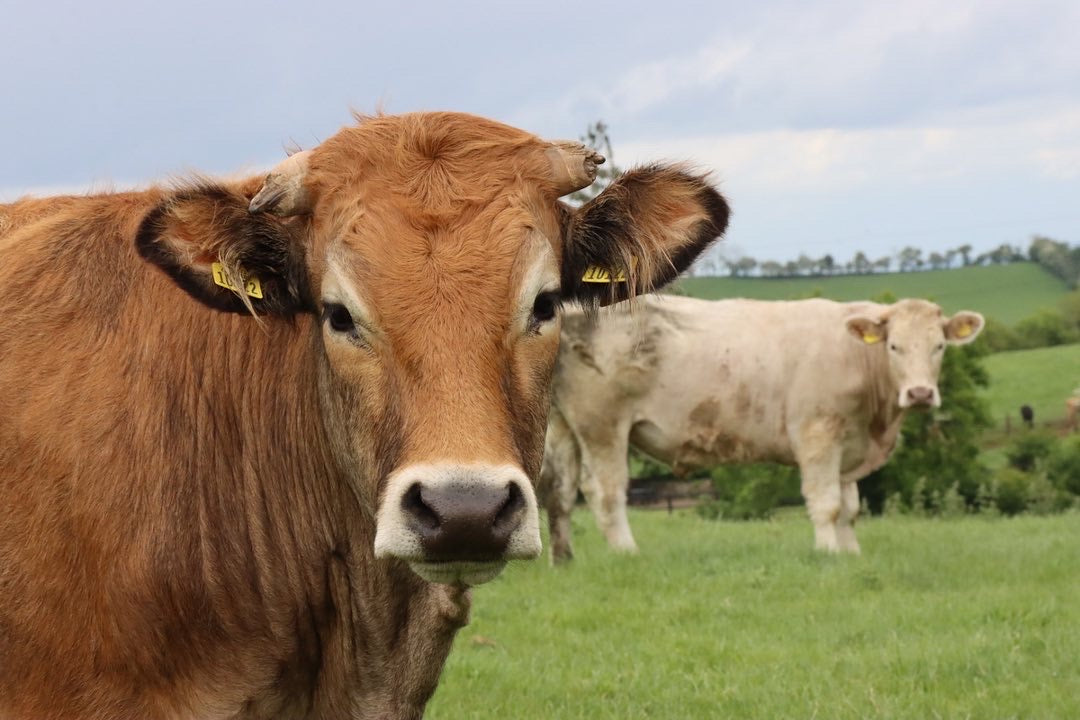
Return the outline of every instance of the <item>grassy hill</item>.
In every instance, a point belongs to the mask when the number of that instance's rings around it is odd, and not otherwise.
[[[1024,404],[1032,405],[1037,422],[1061,419],[1065,415],[1064,402],[1069,393],[1080,384],[1080,344],[998,353],[985,358],[984,363],[992,384],[983,393],[990,404],[995,424],[1000,427],[1006,415],[1011,416],[1014,427],[1020,422],[1019,407]]]
[[[1008,265],[959,268],[950,270],[851,276],[791,278],[737,278],[717,277],[687,278],[680,281],[679,287],[689,295],[709,299],[740,297],[770,300],[799,299],[819,292],[822,296],[842,301],[869,299],[887,291],[898,297],[921,297],[936,301],[949,313],[964,309],[977,311],[1007,324],[1013,324],[1044,308],[1053,308],[1067,289],[1064,283],[1033,263],[1016,263]]]

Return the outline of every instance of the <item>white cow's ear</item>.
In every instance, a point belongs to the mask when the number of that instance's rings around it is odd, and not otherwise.
[[[883,320],[879,320],[864,316],[857,316],[848,319],[846,323],[847,330],[858,340],[868,345],[876,344],[883,341],[887,338],[887,322]]]
[[[966,344],[974,340],[982,329],[984,325],[984,319],[981,314],[969,311],[962,311],[957,313],[944,323],[944,330],[947,341],[954,345]]]

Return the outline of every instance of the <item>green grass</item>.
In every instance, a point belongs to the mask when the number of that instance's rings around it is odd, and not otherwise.
[[[949,270],[872,275],[770,279],[766,278],[687,278],[679,281],[679,287],[692,296],[710,299],[741,297],[770,300],[805,298],[818,290],[825,297],[845,301],[870,299],[888,290],[898,298],[913,297],[932,299],[950,313],[960,310],[975,310],[1010,325],[1030,316],[1040,309],[1053,308],[1067,291],[1065,284],[1034,263],[1017,263],[1008,265],[960,268]]]
[[[933,520],[904,517],[872,519],[860,526],[863,557],[824,557],[810,551],[812,530],[800,511],[768,523],[716,523],[692,515],[637,511],[631,517],[643,553],[636,557],[618,557],[606,551],[586,513],[574,516],[578,557],[570,567],[554,569],[540,561],[511,567],[501,579],[475,590],[472,623],[461,631],[427,716],[430,720],[532,718],[1080,718],[1080,518],[1076,514],[1046,518]]]
[[[1014,428],[1020,424],[1019,407],[1024,404],[1032,405],[1037,422],[1059,420],[1065,416],[1065,400],[1074,389],[1080,385],[1080,343],[1063,346],[997,353],[986,357],[983,362],[990,376],[991,384],[983,393],[990,406],[995,427],[1001,428],[1006,416],[1010,417]]]

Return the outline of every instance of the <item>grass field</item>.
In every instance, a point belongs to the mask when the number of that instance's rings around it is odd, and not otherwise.
[[[1080,383],[1080,344],[1028,350],[997,353],[984,358],[984,364],[990,376],[991,384],[983,393],[989,403],[996,427],[1002,426],[1006,415],[1011,416],[1014,427],[1020,423],[1019,409],[1022,404],[1030,404],[1034,410],[1036,421],[1060,420],[1065,414],[1064,400]]]
[[[829,298],[844,301],[870,299],[887,290],[899,298],[908,297],[928,298],[937,302],[949,313],[964,309],[975,310],[1010,325],[1030,316],[1041,308],[1054,308],[1067,289],[1064,283],[1033,263],[1016,263],[1008,265],[960,268],[949,270],[872,275],[770,279],[766,278],[687,278],[680,281],[680,287],[690,295],[710,299],[737,297],[780,300],[806,297],[816,291]]]
[[[1080,522],[1077,514],[1047,518],[933,520],[904,517],[872,519],[860,526],[863,557],[824,557],[810,551],[812,530],[800,511],[768,523],[718,523],[678,514],[637,511],[630,517],[643,550],[636,558],[608,554],[586,513],[574,516],[578,557],[570,567],[553,569],[541,561],[511,567],[501,579],[475,590],[472,624],[461,631],[427,716],[430,720],[532,718],[1076,718],[1080,716]]]

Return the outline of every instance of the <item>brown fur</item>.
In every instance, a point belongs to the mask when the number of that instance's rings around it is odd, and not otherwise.
[[[525,268],[519,252],[527,232],[541,231],[561,262],[585,239],[572,233],[547,178],[540,139],[469,115],[438,114],[366,119],[314,149],[307,184],[316,204],[310,216],[279,221],[243,212],[261,180],[81,198],[26,200],[0,207],[0,549],[0,718],[418,718],[434,688],[455,632],[468,619],[468,592],[422,581],[400,561],[373,558],[374,519],[383,482],[394,468],[435,458],[513,463],[535,478],[539,470],[557,332],[545,339],[518,333],[512,320]],[[361,346],[328,341],[322,325],[320,287],[332,257],[363,292],[373,330]],[[207,276],[215,258],[239,277],[257,275],[267,289],[261,320],[217,310],[239,310]],[[686,187],[714,195],[698,178],[670,173],[650,198],[667,212],[637,219],[643,227],[669,217],[673,202],[697,219],[705,211],[685,201]],[[686,229],[656,251],[670,257],[712,241],[699,219],[675,220]],[[617,249],[652,247],[621,226]],[[637,270],[659,267],[655,251],[642,259]],[[722,230],[727,207],[704,223]]]

